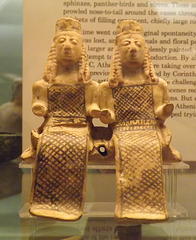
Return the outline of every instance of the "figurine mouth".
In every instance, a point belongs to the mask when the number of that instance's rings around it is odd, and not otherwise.
[[[72,57],[72,54],[70,53],[65,53],[65,56],[70,57]]]
[[[73,58],[73,56],[70,52],[69,54],[65,54],[64,57],[65,61],[67,58],[69,60]]]
[[[64,55],[68,56],[72,56],[72,52],[69,50],[65,50],[64,53]]]
[[[128,56],[128,59],[131,60],[137,60],[137,58],[138,58],[136,53],[132,53],[130,52]]]

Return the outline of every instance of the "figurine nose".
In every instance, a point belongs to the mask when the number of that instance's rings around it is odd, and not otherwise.
[[[135,45],[134,41],[131,41],[129,47],[129,51],[133,53],[137,51],[136,45]]]
[[[133,53],[137,51],[135,44],[131,44],[129,50],[129,51]]]
[[[64,47],[63,45],[64,49],[71,49],[71,44],[69,40],[66,40],[64,43]]]

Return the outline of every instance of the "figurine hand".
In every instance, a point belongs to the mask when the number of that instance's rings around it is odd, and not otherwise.
[[[170,116],[172,114],[174,107],[174,105],[172,104],[166,104],[163,108],[163,114],[166,118]]]
[[[110,110],[106,109],[102,110],[101,111],[100,116],[100,120],[105,124],[109,124],[114,122],[114,114],[112,114],[112,112]]]
[[[160,107],[157,112],[157,119],[164,121],[170,116],[173,111],[174,107],[174,105],[172,104],[165,104],[165,105]]]
[[[100,113],[101,113],[100,109],[97,104],[91,104],[87,109],[87,115],[89,115],[93,118],[100,118]]]
[[[35,104],[32,106],[32,110],[34,114],[38,116],[43,117],[45,116],[47,112],[47,108],[43,105],[39,104]]]
[[[101,111],[97,109],[93,109],[92,111],[91,109],[90,116],[93,118],[100,118]]]

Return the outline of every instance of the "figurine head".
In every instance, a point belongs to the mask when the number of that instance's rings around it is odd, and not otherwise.
[[[49,82],[55,82],[55,78],[57,74],[58,65],[64,66],[65,68],[74,66],[78,68],[78,81],[85,83],[90,80],[90,72],[88,66],[87,56],[83,40],[81,33],[82,32],[81,28],[81,24],[76,20],[71,18],[64,18],[58,20],[56,24],[56,30],[54,39],[50,50],[44,75],[44,79]]]
[[[119,37],[118,40],[117,47],[118,45],[118,50],[122,66],[123,67],[131,68],[135,68],[139,67],[144,63],[145,59],[145,42],[144,37],[138,34],[134,34],[130,33],[131,34],[124,34]]]
[[[114,48],[113,57],[109,79],[109,83],[111,87],[114,87],[123,84],[123,68],[136,69],[140,67],[144,71],[145,82],[156,82],[157,77],[155,76],[155,72],[152,64],[148,48],[145,42],[143,35],[143,29],[140,23],[133,20],[125,20],[120,22],[117,28],[117,34]]]
[[[81,35],[71,31],[67,31],[66,33],[62,33],[55,37],[56,55],[58,65],[59,64],[66,67],[73,66],[78,64],[82,53],[83,43],[81,36]]]

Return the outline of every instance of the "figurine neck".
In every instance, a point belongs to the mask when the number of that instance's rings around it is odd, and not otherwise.
[[[75,72],[78,72],[79,71],[79,67],[78,63],[74,64],[69,63],[65,64],[64,64],[60,62],[58,62],[57,65],[57,74],[63,74],[61,73],[66,74],[67,72],[67,74]]]
[[[125,86],[126,85],[131,85],[144,84],[145,82],[146,77],[145,76],[142,66],[132,68],[125,66],[122,69],[123,77]]]
[[[78,64],[70,65],[64,65],[59,63],[57,66],[57,73],[55,81],[56,83],[67,84],[74,84],[78,83],[78,77],[79,69]]]

